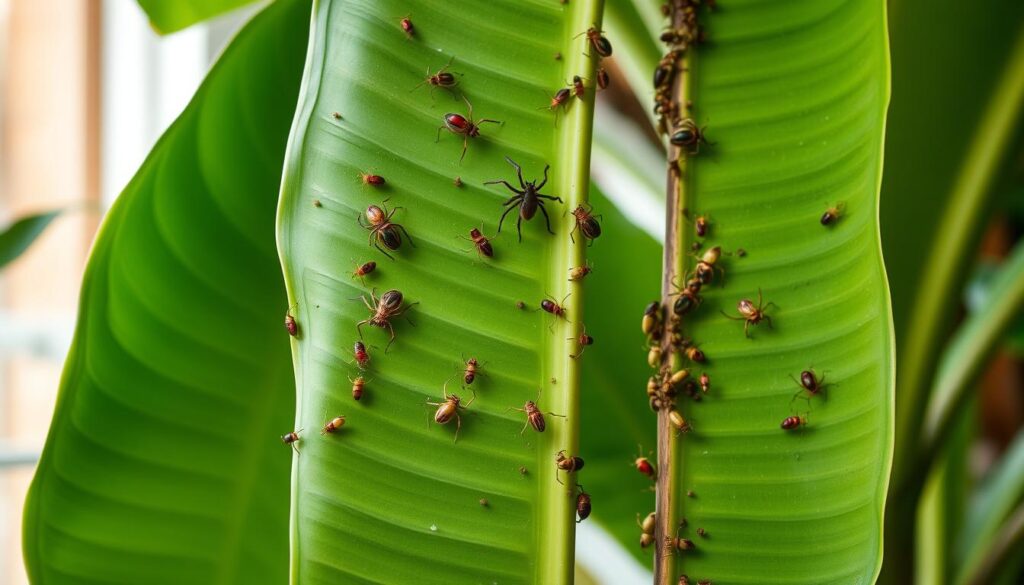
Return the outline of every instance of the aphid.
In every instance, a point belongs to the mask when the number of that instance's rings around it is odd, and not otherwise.
[[[578,517],[577,523],[579,523],[586,519],[590,515],[592,507],[591,506],[591,496],[584,491],[582,485],[576,485],[579,492],[577,496],[576,509]]]
[[[678,127],[675,128],[670,138],[670,143],[676,146],[685,147],[689,154],[699,154],[700,143],[709,144],[704,134],[704,130],[697,127],[695,123],[692,119],[686,118],[680,122]]]
[[[688,377],[690,373],[688,369],[681,369],[672,374],[668,381],[668,387],[673,391],[677,391]]]
[[[364,224],[361,216],[357,214],[357,221],[360,226],[370,231],[369,235],[368,244],[373,245],[391,259],[395,259],[384,248],[395,251],[401,246],[402,240],[398,230],[400,229],[412,246],[416,247],[403,225],[391,222],[393,215],[402,207],[397,207],[389,212],[382,202],[382,207],[371,205],[367,207],[365,214],[368,224]]]
[[[645,308],[642,323],[642,330],[645,336],[653,337],[660,327],[661,323],[661,304],[657,301],[653,301]]]
[[[652,544],[655,540],[654,535],[647,533],[642,533],[640,539],[640,544],[641,548],[646,548]]]
[[[677,537],[668,541],[669,546],[674,547],[681,551],[685,551],[695,549],[695,545],[692,540],[689,539]]]
[[[385,185],[386,181],[382,176],[374,174],[366,173],[360,171],[359,174],[361,181],[364,185],[379,186]]]
[[[461,428],[461,417],[458,410],[467,408],[475,399],[475,392],[472,399],[463,405],[459,396],[453,394],[449,394],[443,389],[443,402],[432,402],[428,400],[425,404],[438,407],[435,413],[434,419],[436,423],[442,425],[447,424],[454,417],[457,423],[457,428],[455,433],[454,442],[457,442],[458,435]]]
[[[463,186],[463,180],[462,182],[461,176],[457,176],[454,180],[453,182],[454,186],[458,188]]]
[[[569,279],[571,281],[580,281],[592,272],[592,268],[589,263],[583,265],[574,267],[569,269],[570,276]]]
[[[528,426],[532,426],[537,432],[544,432],[546,428],[546,422],[542,413],[539,409],[536,402],[528,400],[522,408],[509,407],[509,410],[515,410],[526,413],[527,421],[520,433],[522,435]],[[549,412],[547,414],[564,418],[565,416]],[[539,401],[541,391],[538,390],[537,401]]]
[[[364,369],[370,359],[365,346],[361,341],[356,341],[354,344],[354,357],[360,369]]]
[[[705,529],[702,527],[698,527],[696,532],[699,536],[707,538],[707,533]]]
[[[365,380],[363,376],[357,376],[354,380],[350,378],[350,382],[352,383],[352,396],[354,400],[359,401],[362,397],[364,392]]]
[[[550,298],[544,298],[540,304],[540,308],[549,313],[557,317],[564,318],[568,310],[562,305]],[[572,294],[570,293],[563,298],[562,303]]]
[[[706,372],[702,372],[699,381],[700,381],[701,391],[706,394],[710,388],[710,379]]]
[[[608,57],[612,55],[613,49],[611,43],[603,36],[603,32],[591,26],[588,30],[575,36],[577,37],[586,35],[586,40],[600,57]]]
[[[689,582],[687,575],[683,574],[679,576],[678,585],[690,585]]]
[[[501,184],[516,194],[502,204],[508,208],[502,214],[499,224],[498,232],[500,233],[503,221],[510,212],[518,207],[517,231],[519,235],[519,241],[522,242],[521,223],[524,219],[528,221],[533,218],[538,208],[544,215],[549,233],[554,234],[550,225],[550,220],[543,199],[552,200],[564,203],[561,198],[542,194],[540,192],[548,180],[548,172],[550,165],[545,166],[543,179],[538,186],[535,181],[524,181],[521,167],[506,155],[505,160],[515,168],[521,189],[517,189],[504,180],[496,180],[486,181],[485,184]]]
[[[807,425],[807,419],[802,416],[789,416],[784,418],[780,425],[783,430],[794,430],[803,425]]]
[[[298,453],[297,443],[300,439],[299,433],[301,433],[303,429],[298,429],[300,430],[290,432],[283,435],[281,437],[282,442],[287,445],[291,445],[294,451]]]
[[[724,277],[724,269],[716,265],[721,255],[721,248],[717,245],[705,251],[696,265],[694,272],[695,277],[701,284],[708,284],[712,282],[716,268]]]
[[[480,132],[479,125],[486,122],[503,124],[503,122],[492,119],[482,119],[476,122],[473,117],[473,107],[463,95],[463,99],[468,107],[468,115],[466,116],[456,113],[449,113],[445,114],[443,120],[444,124],[438,128],[437,137],[435,142],[439,142],[441,129],[446,129],[454,134],[461,135],[464,137],[464,142],[460,162],[464,159],[468,145],[468,139],[472,137],[478,137]]]
[[[561,484],[565,485],[558,476],[557,471],[560,470],[569,473],[580,470],[584,467],[584,461],[582,458],[575,456],[568,456],[565,450],[560,450],[556,456],[556,480]]]
[[[739,318],[722,313],[727,317],[734,320],[745,320],[744,331],[746,337],[749,337],[748,329],[751,324],[755,325],[759,324],[762,320],[767,321],[769,327],[772,327],[772,318],[765,313],[765,309],[769,306],[774,306],[773,302],[763,303],[762,293],[759,288],[758,302],[756,306],[750,299],[741,299],[737,304],[737,309],[740,314]]]
[[[463,378],[465,385],[471,385],[478,374],[477,370],[479,365],[478,361],[474,356],[465,361],[465,366],[463,374]]]
[[[341,428],[345,423],[345,416],[336,416],[326,423],[322,430],[321,429],[321,434],[333,433]]]
[[[600,215],[592,215],[592,208],[588,203],[587,206],[581,205],[571,212],[575,219],[575,225],[570,232],[570,238],[574,243],[573,234],[578,228],[592,246],[593,240],[601,235],[601,228],[597,218],[603,217]]]
[[[607,88],[610,83],[610,79],[608,73],[604,68],[598,68],[596,74],[597,82],[599,89],[603,90]]]
[[[575,354],[570,354],[570,357],[575,359],[581,356],[585,350],[585,347],[594,344],[594,338],[586,333],[586,328],[584,324],[583,331],[576,337],[570,337],[566,340],[576,340],[580,347],[579,351]]]
[[[285,327],[291,337],[296,337],[298,332],[298,326],[295,318],[291,315],[290,308],[286,313],[284,321]]]
[[[638,514],[637,517],[637,524],[641,527],[642,533],[652,535],[656,527],[656,512],[650,512],[641,523],[640,519]]]
[[[841,217],[844,207],[844,203],[840,203],[832,207],[829,207],[820,219],[820,223],[824,226],[829,226],[837,222]]]
[[[641,451],[641,455],[634,460],[634,465],[637,471],[651,479],[655,479],[656,472],[654,466],[648,458],[644,456]]]
[[[481,498],[479,501],[480,506],[485,507],[489,507],[489,502],[486,498]]]
[[[580,76],[576,75],[573,78],[572,86],[573,90],[573,95],[579,99],[585,99],[585,87],[582,80]]]
[[[401,315],[418,302],[402,306],[403,294],[395,289],[391,289],[381,295],[378,300],[373,290],[370,294],[373,304],[363,296],[360,297],[371,312],[371,316],[357,323],[357,330],[362,338],[361,327],[364,324],[381,328],[387,328],[391,333],[388,349],[395,339],[395,335],[393,327],[390,322],[391,318]]]
[[[677,430],[677,434],[681,432],[684,433],[689,432],[692,428],[689,424],[679,412],[673,409],[669,413],[669,418],[670,422]]]
[[[318,208],[322,207],[322,204],[320,200],[318,199],[314,199],[312,203],[314,207]]]
[[[673,304],[673,313],[680,317],[686,314],[701,304],[702,298],[690,288],[684,288],[679,294]]]
[[[702,237],[706,237],[709,229],[709,224],[707,216],[703,215],[699,215],[695,220],[695,229],[697,236]]]
[[[493,248],[488,238],[482,234],[480,230],[476,228],[472,228],[470,232],[470,236],[469,240],[473,242],[478,254],[478,255],[488,257],[488,258],[493,257]]]
[[[696,493],[692,490],[688,490],[686,493],[687,497],[694,498],[696,497]]]
[[[650,367],[657,368],[660,362],[662,351],[660,345],[652,345],[649,350],[648,356],[647,360]]]
[[[415,29],[411,20],[408,16],[400,19],[400,26],[406,35],[409,40],[415,35]]]
[[[452,94],[453,99],[456,99],[454,91],[450,89],[459,84],[455,73],[447,71],[454,59],[454,55],[446,65],[432,75],[428,66],[426,73],[426,77],[410,91],[414,91],[425,84],[430,84],[431,97],[433,97],[433,91],[439,87],[448,91]]]
[[[358,277],[363,281],[365,276],[373,272],[376,268],[376,262],[370,261],[357,266],[353,273],[352,277],[354,278]]]

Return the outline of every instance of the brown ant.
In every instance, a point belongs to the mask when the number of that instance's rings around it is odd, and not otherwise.
[[[573,228],[570,232],[570,239],[574,242],[573,233],[578,229],[589,242],[588,245],[592,245],[594,239],[601,235],[601,228],[597,218],[601,218],[601,215],[593,215],[591,206],[586,204],[587,208],[580,204],[572,213],[575,218],[575,224]]]
[[[453,88],[459,83],[455,76],[459,74],[446,71],[451,65],[454,60],[454,56],[452,56],[448,63],[432,75],[428,66],[425,79],[415,86],[410,92],[414,91],[425,84],[429,84],[432,100],[434,90],[439,87],[445,89],[451,93],[453,100],[457,99]]]
[[[354,400],[358,401],[362,398],[364,391],[364,387],[366,382],[363,376],[359,375],[354,380],[350,378],[349,379],[352,384],[352,396]]]
[[[435,142],[439,142],[441,129],[446,129],[454,134],[461,135],[464,137],[464,142],[460,162],[464,159],[468,145],[468,138],[479,136],[479,125],[486,122],[503,124],[503,122],[492,119],[482,119],[476,122],[473,117],[473,108],[469,101],[463,95],[463,99],[468,108],[468,117],[457,113],[449,113],[445,114],[443,120],[444,124],[438,128],[437,137]]]
[[[557,318],[563,318],[568,320],[565,316],[568,310],[563,306],[566,300],[572,293],[568,293],[562,300],[560,304],[551,298],[546,298],[541,301],[539,308],[553,315]]]
[[[592,508],[591,501],[591,496],[585,492],[582,485],[577,484],[578,493],[577,497],[576,510],[578,517],[577,524],[588,518],[591,513]]]
[[[554,234],[551,229],[549,217],[542,199],[554,200],[564,204],[561,198],[542,194],[540,192],[548,180],[548,172],[550,165],[545,166],[543,179],[538,186],[535,181],[524,181],[521,167],[506,155],[505,160],[515,168],[521,189],[517,189],[504,180],[496,180],[486,181],[485,184],[501,184],[516,194],[506,201],[503,205],[508,207],[504,212],[499,222],[498,232],[500,233],[503,222],[508,213],[518,208],[517,231],[519,235],[519,241],[522,242],[521,223],[524,219],[528,221],[533,218],[538,208],[542,211],[545,216],[548,232]]]
[[[739,317],[730,316],[723,311],[722,314],[731,319],[745,321],[744,328],[745,337],[749,337],[749,326],[759,324],[762,320],[767,321],[769,327],[773,327],[771,317],[765,313],[765,309],[770,306],[776,306],[773,302],[763,303],[762,293],[759,288],[758,301],[756,307],[750,299],[741,299],[737,304],[737,309],[740,314]]]
[[[581,100],[585,98],[585,86],[580,76],[574,75],[572,83],[572,89],[573,95],[577,98]]]
[[[372,313],[370,317],[357,323],[357,330],[362,337],[361,326],[365,324],[381,328],[387,328],[390,332],[390,340],[385,352],[395,340],[394,329],[390,322],[391,318],[401,315],[418,302],[402,306],[403,294],[395,289],[387,290],[378,300],[373,289],[370,293],[372,304],[363,296],[359,297]]]
[[[475,357],[472,357],[465,361],[465,365],[463,375],[463,380],[465,385],[472,385],[478,375],[482,375],[478,372],[478,368],[481,367],[478,361]]]
[[[376,268],[376,262],[370,261],[357,266],[353,272],[352,277],[354,278],[358,277],[365,284],[364,277],[369,274],[373,272]]]
[[[526,401],[523,408],[510,407],[506,410],[514,410],[526,413],[527,421],[520,433],[521,436],[528,426],[532,426],[536,432],[544,432],[546,428],[546,422],[542,413],[536,404],[540,401],[541,390],[539,388],[536,401],[530,400]],[[550,412],[546,413],[550,415],[565,418],[565,415],[561,415]]]
[[[365,213],[368,223],[364,225],[361,215],[357,215],[357,221],[360,226],[370,231],[369,235],[368,244],[373,245],[391,259],[395,259],[380,244],[393,251],[398,250],[402,242],[399,229],[409,241],[410,245],[416,246],[402,224],[393,223],[391,219],[396,212],[403,207],[397,207],[389,212],[384,204],[387,200],[379,206],[373,205],[368,206]]]
[[[463,239],[467,239],[473,242],[478,254],[489,258],[493,257],[493,248],[489,239],[482,234],[481,230],[473,227],[470,232],[470,237],[468,238],[461,236]]]
[[[592,272],[592,267],[588,261],[586,265],[577,266],[569,269],[570,276],[568,281],[580,281]]]
[[[443,402],[432,402],[428,400],[426,404],[432,406],[438,406],[434,418],[435,423],[443,425],[446,424],[454,417],[457,422],[457,428],[453,442],[457,442],[458,435],[461,428],[461,417],[458,410],[467,408],[475,400],[476,396],[474,391],[473,398],[463,405],[459,396],[455,394],[448,394],[446,389],[442,391],[444,397]]]
[[[586,333],[586,327],[584,324],[583,331],[576,337],[568,337],[567,340],[574,340],[578,342],[580,347],[579,352],[575,354],[570,354],[570,357],[574,359],[579,358],[584,353],[586,346],[591,346],[594,342],[594,338]]]
[[[299,433],[301,433],[304,429],[299,429],[299,430],[290,432],[285,434],[280,437],[283,443],[292,447],[296,454],[300,453],[297,446],[297,443],[300,439]]]
[[[580,457],[567,455],[566,450],[560,450],[556,456],[556,480],[561,484],[565,485],[558,476],[558,470],[570,473],[580,470],[584,467],[584,460]]]
[[[555,112],[555,124],[557,127],[557,116],[559,107],[565,108],[571,95],[570,89],[566,88],[563,88],[558,90],[554,96],[550,98],[550,104],[547,106],[543,106],[537,109],[548,109]]]
[[[575,38],[586,35],[586,40],[594,49],[600,57],[607,57],[612,56],[613,48],[608,39],[603,36],[603,32],[594,27],[590,27],[585,31],[577,35]]]

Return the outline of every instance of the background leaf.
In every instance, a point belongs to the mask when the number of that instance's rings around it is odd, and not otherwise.
[[[25,216],[17,220],[6,229],[0,232],[0,269],[10,263],[24,252],[42,233],[49,224],[60,214],[61,210],[52,211]]]
[[[242,6],[252,3],[257,0],[137,0],[140,6],[146,13],[154,29],[161,34],[169,34]]]
[[[304,582],[324,581],[562,583],[571,579],[575,492],[572,483],[557,484],[554,461],[559,450],[576,453],[578,416],[576,338],[584,322],[579,285],[568,283],[568,267],[581,264],[585,243],[568,239],[573,217],[565,212],[586,199],[594,72],[581,31],[600,26],[600,2],[579,0],[571,3],[502,1],[446,2],[352,1],[318,1],[303,97],[291,140],[279,218],[279,241],[290,297],[301,333],[293,344],[299,393],[296,427],[307,429],[293,467],[293,580]],[[552,172],[545,192],[563,197],[566,203],[547,202],[556,236],[546,234],[541,213],[522,226],[523,243],[517,242],[513,217],[494,240],[495,258],[481,260],[462,239],[474,225],[492,237],[509,191],[484,181],[515,178],[505,155],[522,164],[526,179],[539,178],[548,162]],[[387,352],[388,332],[363,328],[371,353],[365,397],[356,404],[348,391],[357,369],[350,363],[357,322],[368,315],[358,296],[375,290],[401,289],[407,302],[419,302],[409,313],[416,327],[396,318],[397,341]],[[450,70],[461,75],[457,89],[473,104],[475,117],[505,121],[483,126],[460,164],[461,137],[437,130],[446,112],[466,113],[467,105],[446,91],[415,86],[453,59]],[[468,400],[472,391],[459,389],[460,360],[473,356],[483,364],[475,403],[463,414],[460,438],[454,443],[455,422],[444,428],[430,422],[426,400],[440,400],[445,384]],[[373,248],[356,219],[369,205],[386,200],[417,245],[404,244],[392,260]],[[535,399],[542,388],[540,407],[568,418],[548,417],[546,433],[521,432],[525,416],[508,410]],[[587,79],[587,101],[573,100],[558,118],[545,107],[574,74]],[[559,320],[536,309],[547,295],[568,307],[568,320]],[[314,433],[328,416],[346,415],[344,431],[325,438]],[[354,266],[371,259],[378,265],[364,284],[350,276]],[[360,183],[359,172],[378,172],[388,183],[380,190]],[[398,21],[408,14],[415,31],[407,37]]]
[[[83,285],[78,329],[66,367],[50,432],[25,508],[25,559],[32,583],[283,583],[287,572],[287,450],[276,437],[289,428],[293,401],[290,365],[282,320],[286,302],[274,249],[273,218],[288,126],[294,109],[308,25],[309,2],[278,0],[246,26],[226,51],[183,114],[166,133],[108,215],[92,253]]]

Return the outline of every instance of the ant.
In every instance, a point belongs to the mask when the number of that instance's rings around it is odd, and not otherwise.
[[[459,409],[466,409],[475,400],[476,395],[474,390],[473,398],[463,405],[460,397],[455,394],[449,394],[444,388],[443,393],[444,398],[442,402],[432,402],[428,400],[426,404],[432,406],[438,406],[434,418],[435,423],[443,425],[455,418],[457,423],[457,428],[453,442],[457,442],[458,435],[461,429],[461,417],[459,413]]]
[[[591,346],[594,342],[594,338],[586,333],[586,326],[583,324],[583,331],[576,337],[568,337],[567,340],[574,340],[578,342],[580,347],[579,352],[575,354],[570,354],[570,357],[574,359],[581,357],[585,350],[586,346]]]
[[[283,443],[292,447],[296,454],[300,453],[297,446],[297,443],[300,439],[299,433],[303,432],[304,429],[299,429],[299,430],[290,432],[281,436],[281,439]]]
[[[821,218],[820,223],[824,226],[830,226],[839,220],[845,207],[845,203],[839,203],[834,206],[828,208]]]
[[[445,114],[443,120],[444,124],[438,128],[437,137],[435,142],[439,142],[441,129],[446,129],[453,133],[464,137],[464,142],[462,152],[460,159],[460,165],[463,160],[467,150],[469,137],[479,137],[479,125],[486,122],[503,124],[503,122],[492,119],[482,119],[476,122],[473,117],[473,108],[469,101],[463,95],[463,99],[468,108],[468,117],[457,113],[449,113]]]
[[[410,91],[414,91],[425,84],[429,84],[431,96],[433,100],[433,92],[436,88],[440,87],[450,92],[452,96],[453,100],[457,99],[452,88],[459,83],[455,76],[460,74],[446,71],[451,65],[454,60],[454,56],[452,56],[448,63],[434,74],[430,74],[430,70],[428,65],[426,78]]]
[[[802,371],[798,380],[792,376],[789,377],[801,388],[791,399],[791,403],[805,391],[809,394],[805,398],[810,405],[810,398],[823,392],[825,387],[825,378],[823,374],[820,379],[812,369]]]
[[[588,202],[586,209],[584,205],[580,205],[571,213],[575,218],[575,225],[570,232],[570,239],[574,242],[573,233],[578,229],[589,242],[588,246],[593,244],[593,240],[601,235],[601,227],[597,219],[603,216],[592,214],[592,208]]]
[[[493,257],[493,248],[489,239],[482,234],[481,230],[473,227],[470,232],[470,237],[468,238],[461,236],[463,239],[467,239],[473,242],[479,256],[483,256],[489,258]]]
[[[561,450],[556,455],[556,481],[563,485],[565,484],[558,476],[558,471],[560,470],[569,473],[580,470],[584,467],[585,461],[580,457],[567,455],[566,450]]]
[[[353,271],[352,278],[358,277],[365,284],[364,277],[369,274],[373,272],[376,268],[376,262],[370,261],[357,266],[355,270]]]
[[[540,401],[541,389],[539,389],[536,401],[529,400],[525,403],[523,408],[510,407],[506,410],[514,410],[526,413],[527,421],[520,433],[521,436],[528,426],[532,426],[537,432],[544,432],[546,428],[546,422],[542,413],[536,404]],[[550,415],[565,418],[565,415],[561,415],[550,412],[546,413]]]
[[[500,233],[503,222],[506,216],[515,209],[519,209],[517,224],[517,231],[519,235],[519,241],[522,242],[521,224],[524,219],[528,221],[533,218],[538,208],[542,211],[545,216],[548,232],[554,234],[551,229],[549,217],[542,199],[555,200],[563,204],[562,198],[541,194],[540,191],[548,181],[548,173],[550,165],[545,166],[543,179],[538,186],[535,181],[524,181],[521,167],[506,155],[505,160],[515,168],[522,190],[517,189],[504,180],[498,180],[486,181],[485,184],[501,184],[516,194],[506,201],[503,205],[508,207],[504,212],[499,222],[498,232]]]

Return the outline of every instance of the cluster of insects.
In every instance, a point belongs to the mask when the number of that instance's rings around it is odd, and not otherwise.
[[[396,318],[408,318],[407,312],[419,303],[410,301],[402,289],[389,288],[380,294],[372,286],[368,293],[352,299],[363,303],[368,313],[354,324],[359,340],[354,343],[351,354],[357,373],[349,379],[353,401],[362,401],[371,382],[366,376],[371,364],[370,349],[363,339],[365,326],[384,330],[389,337],[383,353],[388,354],[396,340]],[[464,163],[471,139],[480,137],[486,124],[504,125],[503,121],[487,118],[475,118],[472,103],[461,90],[463,74],[455,71],[456,61],[453,55],[443,67],[435,70],[428,64],[425,76],[409,92],[427,87],[432,102],[438,89],[465,104],[465,111],[444,113],[434,142],[440,142],[443,129],[464,139],[458,164]],[[497,230],[500,235],[505,218],[515,213],[518,238],[522,243],[523,222],[529,223],[539,212],[544,216],[547,232],[554,235],[549,213],[555,204],[566,204],[561,197],[545,193],[550,165],[545,165],[542,179],[526,180],[521,165],[508,156],[504,158],[515,170],[515,179],[491,179],[483,185],[499,185],[510,191],[510,196],[504,203]],[[385,198],[355,215],[356,223],[367,233],[367,246],[380,252],[392,261],[417,245],[404,225],[408,210],[400,206],[388,206],[389,199]],[[462,418],[477,398],[477,381],[486,366],[476,358],[463,356],[459,373],[461,393],[448,392],[450,379],[443,384],[441,397],[426,400],[424,405],[432,409],[434,424],[454,426],[453,441],[457,443],[461,432]],[[572,228],[567,235],[574,245],[580,237],[590,245],[601,235],[601,217],[585,202],[562,214],[572,216]],[[566,416],[543,410],[540,405],[541,390],[537,397],[509,410],[521,412],[525,420],[520,435],[531,429],[539,434],[545,432],[549,418]],[[547,107],[554,111],[566,109],[573,98],[583,100],[587,98],[588,85],[585,77],[574,74],[568,86],[557,91]],[[584,466],[583,458],[562,449],[553,459],[556,482],[564,484],[562,475],[574,477]],[[495,246],[482,225],[458,236],[471,242],[481,262],[495,257]],[[585,36],[587,45],[600,59],[612,54],[611,44],[595,26],[576,36]],[[363,191],[381,191],[393,189],[393,184],[375,169],[357,173]],[[382,273],[376,261],[356,262],[350,276],[365,287]],[[537,310],[543,310],[558,320],[569,321],[565,295],[559,303],[554,297],[542,299]],[[570,357],[578,359],[595,340],[581,323],[580,332],[567,339],[573,348]],[[585,520],[591,513],[591,496],[574,481],[577,523]],[[320,430],[322,435],[338,434],[346,425],[346,415],[329,417]],[[295,306],[286,312],[285,326],[291,337],[303,337]],[[592,272],[592,266],[588,263],[569,269],[568,282],[580,283]],[[418,39],[418,31],[410,16],[398,20],[398,27],[408,40]],[[304,428],[282,435],[282,441],[298,452]],[[596,67],[597,89],[607,88],[609,78],[605,69]],[[459,189],[465,185],[461,176],[454,179],[454,186]],[[325,204],[316,198],[312,204],[320,210]],[[486,499],[480,499],[482,508],[490,505]],[[341,114],[333,113],[334,120],[343,120]],[[526,467],[520,467],[520,473],[527,474]],[[525,303],[519,300],[518,306],[525,309]],[[467,401],[463,395],[473,393]]]

